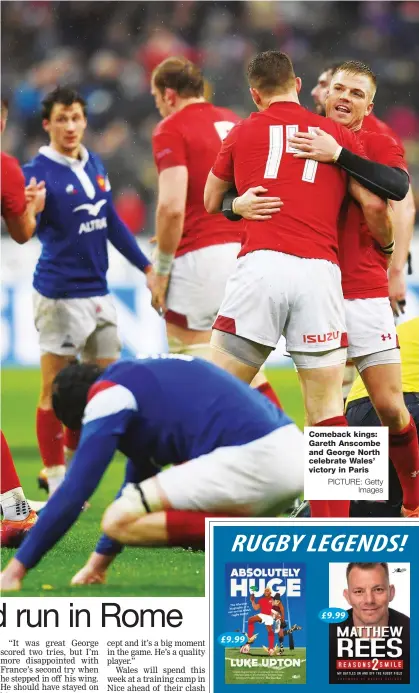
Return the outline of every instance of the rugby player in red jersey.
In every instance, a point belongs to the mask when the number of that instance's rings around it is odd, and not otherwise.
[[[268,637],[269,653],[274,653],[274,640],[275,636],[273,628],[274,619],[272,614],[273,604],[272,590],[268,586],[264,591],[264,595],[257,602],[253,593],[250,596],[251,603],[253,610],[261,612],[248,618],[248,623],[247,632],[249,641],[253,636],[256,622],[264,624],[267,629]]]
[[[222,301],[227,280],[235,268],[241,240],[241,225],[229,223],[221,213],[214,217],[206,212],[203,202],[203,193],[206,179],[218,153],[221,142],[239,119],[230,109],[217,107],[204,98],[204,78],[199,68],[185,58],[171,57],[159,64],[152,73],[151,88],[158,109],[163,119],[154,132],[152,140],[155,163],[159,175],[156,220],[156,236],[157,244],[155,264],[156,278],[152,293],[153,306],[165,316],[169,348],[172,353],[185,353],[210,359],[210,346],[211,328]],[[279,400],[263,374],[258,374],[252,384],[279,407]]]
[[[235,182],[239,193],[262,183],[269,188],[269,195],[281,197],[284,204],[278,219],[268,219],[262,225],[255,221],[247,221],[237,269],[227,284],[226,294],[215,323],[211,341],[214,362],[249,383],[275,346],[283,333],[286,337],[287,347],[297,368],[303,393],[308,425],[348,425],[343,414],[342,378],[346,355],[347,338],[337,248],[337,219],[347,188],[347,174],[331,166],[299,166],[287,141],[301,127],[309,130],[321,125],[333,133],[346,148],[362,154],[362,149],[353,134],[331,121],[327,122],[300,106],[298,99],[302,81],[295,76],[289,57],[275,50],[256,55],[249,65],[248,74],[252,97],[259,110],[234,128],[225,140],[206,184],[205,204],[208,211],[215,213],[220,209],[223,195]],[[377,237],[388,236],[387,204],[358,185],[354,192],[372,224],[380,217]],[[347,516],[350,504],[345,501],[330,501],[333,516]]]
[[[45,201],[45,185],[43,181],[38,184],[32,179],[25,198],[25,178],[17,160],[1,151],[1,214],[11,237],[19,244],[25,244],[32,236],[36,226],[36,215],[43,209]],[[1,99],[1,132],[2,134],[7,124],[8,106],[6,99]]]
[[[399,352],[393,317],[388,295],[387,266],[388,255],[375,243],[369,232],[362,211],[356,203],[350,200],[342,215],[339,243],[339,251],[349,344],[348,355],[354,362],[363,379],[382,424],[389,427],[389,453],[398,475],[403,491],[403,515],[409,517],[417,517],[419,512],[419,448],[416,428],[403,400]],[[402,150],[395,140],[383,134],[364,132],[362,125],[364,116],[371,111],[376,88],[376,78],[368,67],[355,61],[344,62],[334,73],[326,103],[327,116],[355,132],[370,159],[401,171],[406,171]],[[298,133],[290,138],[291,145],[302,150],[296,157],[331,162],[340,148],[330,134]]]
[[[415,219],[415,205],[413,193],[410,185],[408,193],[404,199],[393,203],[393,215],[392,222],[394,235],[396,243],[388,273],[390,302],[395,316],[404,311],[406,296],[405,267],[413,234]],[[317,113],[325,116],[325,104],[332,76],[341,63],[335,63],[328,67],[319,75],[317,83],[311,92]],[[384,134],[394,138],[404,152],[403,143],[397,134],[384,122],[377,118],[373,111],[364,118],[362,126],[363,131]],[[352,372],[352,379],[347,378],[349,384],[348,391],[356,372]]]
[[[32,180],[28,197],[28,203],[25,197],[25,181],[23,173],[16,159],[1,152],[1,214],[11,237],[21,245],[31,238],[36,225],[36,214],[42,210],[45,202],[45,187],[43,183],[38,184]],[[0,526],[0,542],[2,546],[15,547],[19,545],[25,533],[31,529],[37,518],[36,513],[32,511],[23,491],[13,460],[11,453],[3,432],[1,432],[1,474],[0,503],[3,515],[3,519]],[[1,133],[3,133],[7,121],[8,109],[7,100],[1,99]]]

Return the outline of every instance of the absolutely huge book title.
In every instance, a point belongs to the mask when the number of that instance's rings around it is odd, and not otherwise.
[[[305,564],[299,563],[252,564],[234,563],[225,565],[225,633],[236,633],[242,636],[240,646],[225,647],[225,683],[306,683],[306,653]]]

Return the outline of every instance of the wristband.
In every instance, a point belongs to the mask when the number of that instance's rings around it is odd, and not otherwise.
[[[164,253],[157,248],[155,255],[154,267],[157,275],[168,276],[170,273],[174,257],[174,254],[168,253]]]
[[[385,254],[388,255],[389,255],[393,254],[395,246],[395,241],[393,240],[392,242],[385,246],[379,246],[380,251]]]
[[[335,152],[335,153],[332,158],[332,162],[335,163],[336,163],[339,158],[340,155],[342,151],[342,146],[338,146],[338,147]]]

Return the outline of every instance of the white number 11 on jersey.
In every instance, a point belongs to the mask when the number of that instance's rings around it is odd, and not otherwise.
[[[269,152],[265,170],[264,178],[273,179],[277,178],[284,147],[284,126],[280,125],[271,125],[269,128]],[[313,160],[307,159],[305,162],[302,178],[304,182],[314,183],[317,170],[318,162]],[[286,143],[285,151],[292,154],[298,152],[288,142],[289,138],[293,136],[298,130],[298,125],[286,125],[285,139]],[[315,132],[316,127],[309,127],[308,132]]]

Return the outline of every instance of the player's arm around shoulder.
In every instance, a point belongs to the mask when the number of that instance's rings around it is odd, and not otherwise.
[[[215,162],[213,167],[208,176],[204,191],[204,205],[207,212],[211,214],[215,214],[221,212],[224,195],[227,191],[234,186],[234,152],[239,134],[242,128],[243,122],[238,122],[230,131],[223,141]]]

